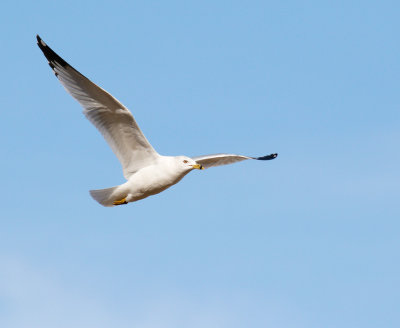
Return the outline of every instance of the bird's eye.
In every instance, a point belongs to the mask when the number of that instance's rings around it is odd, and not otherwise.
[[[188,163],[188,161],[187,160],[183,160],[183,163]]]

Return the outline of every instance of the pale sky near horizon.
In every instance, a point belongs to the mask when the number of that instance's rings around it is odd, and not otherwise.
[[[129,1],[3,1],[0,13],[2,120],[0,135],[1,159],[0,282],[0,328],[206,327],[349,328],[400,327],[400,260],[399,256],[400,136],[400,86],[399,1]],[[159,195],[125,206],[104,209],[91,198],[87,190],[113,186],[124,182],[119,163],[99,133],[83,116],[79,104],[67,94],[49,68],[36,43],[36,34],[73,66],[129,107],[147,138],[161,154],[193,156],[224,151],[259,157],[277,151],[278,158],[268,162],[250,161],[188,174],[180,183]]]

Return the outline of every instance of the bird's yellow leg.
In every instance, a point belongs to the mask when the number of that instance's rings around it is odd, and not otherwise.
[[[126,202],[126,197],[120,200],[117,200],[113,202],[113,205],[121,205],[128,204],[127,200]]]

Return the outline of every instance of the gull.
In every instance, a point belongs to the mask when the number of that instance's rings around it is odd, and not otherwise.
[[[177,183],[187,174],[195,169],[203,170],[212,167],[234,163],[249,159],[262,160],[270,160],[277,157],[276,153],[260,157],[254,157],[232,154],[216,154],[193,157],[183,156],[165,156],[158,154],[143,134],[130,111],[114,97],[106,91],[92,82],[70,65],[58,55],[37,35],[37,44],[43,53],[56,76],[68,93],[80,103],[83,108],[83,113],[86,117],[101,133],[121,163],[124,177],[127,181],[120,185],[109,188],[96,190],[90,190],[90,195],[100,204],[107,207],[122,205],[137,201],[159,193]]]

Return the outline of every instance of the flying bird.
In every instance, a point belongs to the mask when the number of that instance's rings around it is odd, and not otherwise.
[[[91,196],[102,205],[108,207],[126,204],[143,199],[149,196],[157,194],[177,183],[187,174],[196,168],[200,170],[250,159],[261,160],[270,160],[277,157],[276,153],[260,157],[253,157],[231,154],[219,154],[205,155],[191,158],[186,156],[165,156],[158,154],[143,134],[130,111],[108,92],[95,84],[71,66],[57,54],[37,35],[37,43],[55,74],[68,93],[82,105],[84,115],[101,133],[119,160],[122,166],[123,174],[127,181],[119,186],[97,190],[90,190]]]

